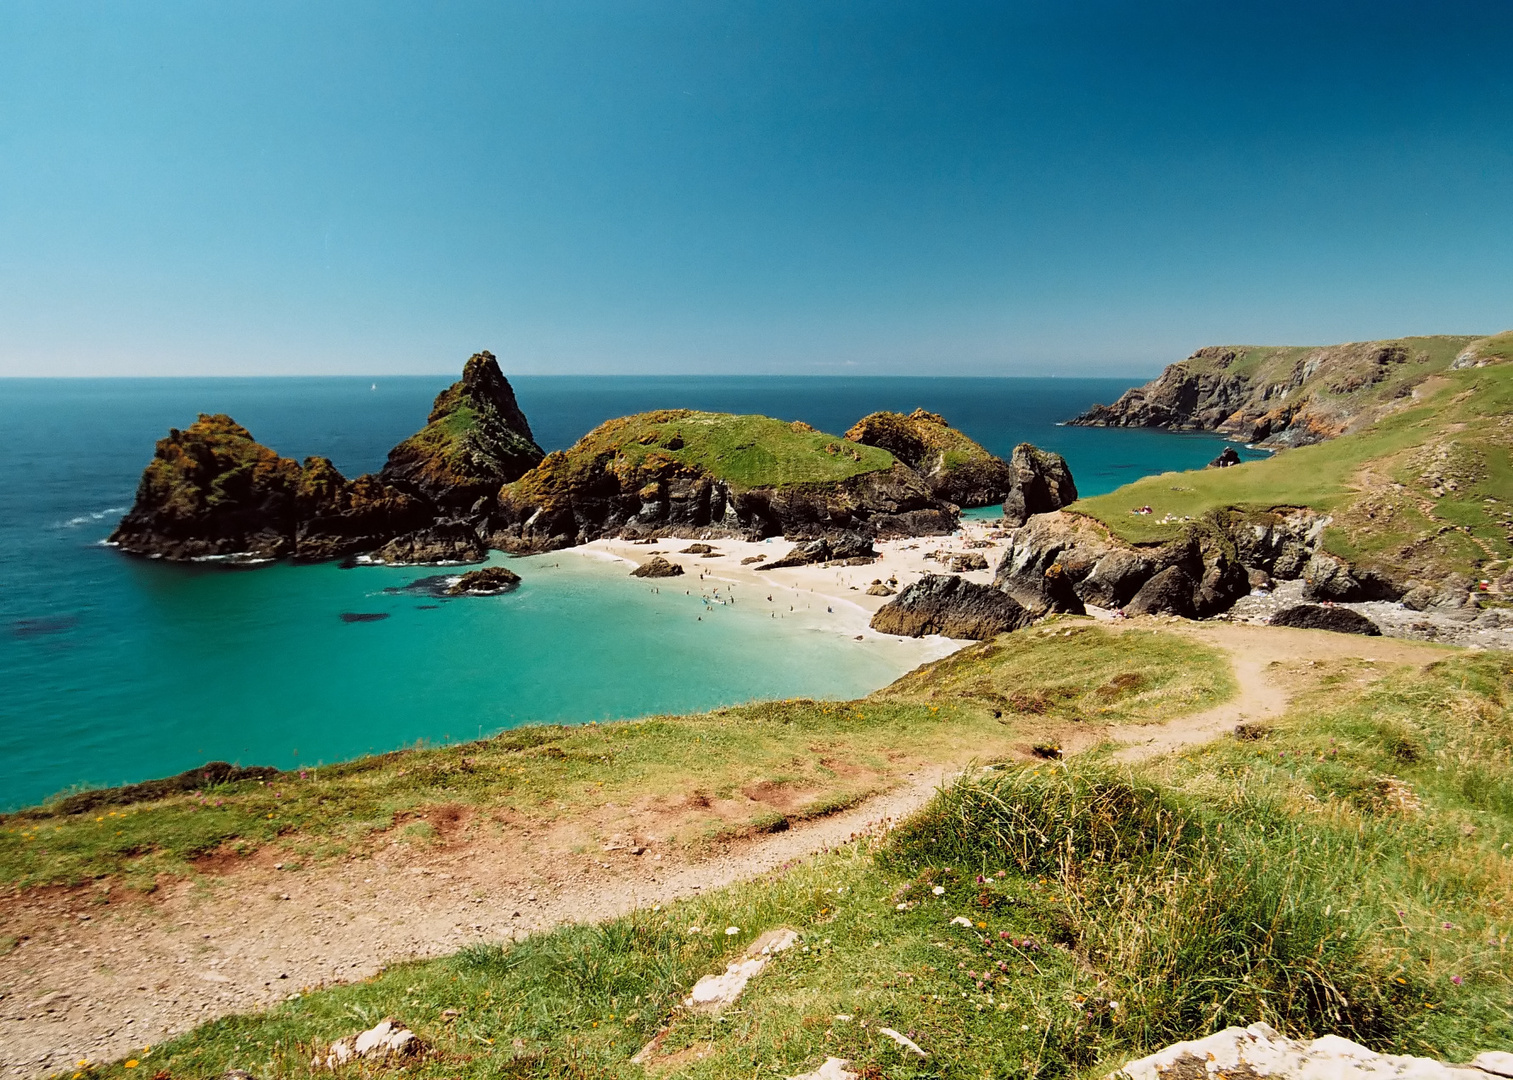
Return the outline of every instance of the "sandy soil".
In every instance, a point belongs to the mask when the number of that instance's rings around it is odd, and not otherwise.
[[[362,979],[399,960],[447,954],[470,942],[515,938],[567,922],[600,919],[744,879],[882,827],[922,806],[944,778],[968,762],[972,748],[964,746],[959,760],[915,763],[904,784],[850,811],[702,853],[663,849],[654,841],[584,850],[583,838],[607,832],[611,819],[556,823],[520,820],[501,830],[471,829],[460,816],[430,849],[395,842],[367,856],[298,872],[281,869],[270,854],[240,861],[226,874],[168,885],[150,898],[92,889],[45,890],[0,897],[0,938],[18,941],[0,960],[0,1058],[9,1076],[33,1076],[133,1053],[217,1016],[262,1008],[311,986]],[[1217,646],[1231,656],[1241,693],[1217,708],[1162,725],[1066,732],[1063,746],[1071,753],[1108,737],[1127,744],[1125,759],[1148,757],[1218,736],[1240,722],[1278,715],[1309,662],[1346,658],[1419,665],[1444,655],[1444,647],[1308,631],[1163,619],[1112,622],[1111,627],[1157,626]],[[790,606],[843,631],[866,635],[865,620],[886,599],[862,592],[875,577],[905,584],[938,565],[925,554],[986,540],[992,526],[969,524],[962,536],[888,543],[880,564],[864,567],[805,567],[759,574],[739,558],[785,552],[788,545],[711,542],[724,556],[713,560],[676,554],[688,541],[646,547],[601,541],[602,553],[639,561],[660,550],[686,566],[686,576],[663,581],[735,594],[737,601]],[[996,563],[993,548],[974,548]],[[942,654],[962,644],[940,641]],[[968,575],[987,581],[991,570]],[[667,824],[648,822],[646,834]]]

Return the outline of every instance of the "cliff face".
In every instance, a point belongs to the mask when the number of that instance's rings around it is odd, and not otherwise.
[[[788,424],[770,418],[664,410],[614,420],[600,426],[568,450],[549,454],[536,468],[501,489],[488,528],[491,545],[513,553],[551,550],[618,533],[710,533],[757,537],[784,534],[797,539],[850,529],[871,537],[946,533],[956,526],[956,509],[933,495],[916,473],[881,449],[853,447],[800,423]]]
[[[110,538],[127,552],[178,561],[232,555],[248,561],[293,557],[314,562],[374,551],[379,562],[479,562],[488,552],[477,527],[500,484],[519,477],[543,456],[494,357],[485,351],[470,358],[459,381],[438,396],[425,428],[393,449],[382,472],[347,480],[326,458],[310,457],[301,465],[256,442],[248,431],[225,415],[202,415],[196,423],[161,440],[141,480],[133,507]]]
[[[543,459],[544,453],[534,440],[530,427],[493,355],[486,351],[473,355],[465,364],[462,379],[437,396],[425,428],[392,449],[378,477],[385,483],[418,494],[439,507],[470,509],[479,499],[492,496],[501,485],[517,479]]]
[[[1082,613],[1086,605],[1123,609],[1129,614],[1171,614],[1200,619],[1225,611],[1250,591],[1253,581],[1303,579],[1305,596],[1312,600],[1353,601],[1400,598],[1402,589],[1383,577],[1330,556],[1320,548],[1320,536],[1330,519],[1307,509],[1255,511],[1229,509],[1188,524],[1177,538],[1161,545],[1132,545],[1118,538],[1102,523],[1081,514],[1056,512],[1036,516],[1015,532],[996,572],[995,585],[1034,615],[1057,611]]]
[[[278,558],[293,554],[296,494],[303,476],[300,465],[257,443],[248,431],[227,416],[203,414],[186,430],[174,429],[156,444],[154,457],[141,476],[134,505],[110,538],[125,550],[173,559],[186,559],[246,553],[259,558]]]
[[[1317,347],[1218,346],[1200,349],[1185,360],[1169,366],[1157,379],[1127,392],[1112,405],[1098,405],[1068,423],[1081,426],[1141,427],[1216,432],[1245,442],[1278,448],[1319,442],[1366,425],[1411,398],[1414,387],[1429,376],[1452,366],[1474,339],[1466,337],[1424,337]]]
[[[133,506],[110,538],[127,552],[175,560],[236,556],[257,560],[291,557],[319,561],[371,549],[399,533],[423,527],[433,515],[429,505],[368,475],[348,482],[326,458],[310,457],[302,465],[275,453],[226,415],[201,415],[193,425],[158,442],[153,460],[143,473]]]

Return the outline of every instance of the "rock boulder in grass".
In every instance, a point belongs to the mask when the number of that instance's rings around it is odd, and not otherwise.
[[[1231,446],[1226,446],[1222,452],[1207,464],[1206,468],[1224,468],[1236,466],[1242,463],[1238,452]]]
[[[317,1056],[312,1062],[312,1067],[334,1069],[359,1060],[378,1062],[415,1056],[424,1049],[424,1045],[417,1035],[405,1025],[392,1018],[385,1018],[372,1028],[332,1043],[324,1058]]]
[[[468,572],[462,575],[447,591],[450,596],[489,596],[498,595],[517,589],[521,581],[520,576],[507,568],[500,566],[494,566]]]
[[[631,572],[631,576],[641,578],[663,578],[683,575],[684,571],[681,565],[673,563],[660,556],[655,556],[646,563],[639,566]]]
[[[544,459],[544,451],[537,445],[511,387],[492,354],[486,351],[473,355],[464,366],[462,379],[436,396],[426,427],[393,448],[379,476],[384,482],[420,495],[439,507],[467,511],[481,499],[491,498],[502,485],[517,479]]]
[[[1200,1039],[1176,1044],[1125,1065],[1108,1080],[1255,1080],[1260,1077],[1284,1080],[1482,1080],[1513,1075],[1513,1055],[1496,1051],[1480,1054],[1468,1064],[1451,1064],[1428,1058],[1378,1053],[1337,1035],[1326,1035],[1307,1042],[1286,1038],[1263,1022],[1243,1028],[1232,1027]]]
[[[989,506],[1003,501],[1014,485],[1014,473],[1010,465],[961,432],[951,427],[942,416],[917,408],[913,413],[879,412],[868,415],[846,432],[846,440],[885,449],[918,473],[935,496],[961,507]]]
[[[1304,604],[1278,611],[1270,618],[1270,625],[1306,629],[1315,629],[1370,636],[1381,636],[1381,630],[1371,619],[1351,609]]]
[[[983,640],[1029,625],[1035,617],[1008,595],[996,588],[966,581],[959,576],[927,575],[904,589],[873,616],[870,626],[879,632],[914,637],[937,634],[958,639]]]
[[[1078,494],[1070,469],[1061,455],[1039,449],[1028,443],[1020,443],[1014,450],[1010,460],[1013,483],[1003,502],[1005,525],[1020,527],[1033,515],[1056,511],[1076,501]]]

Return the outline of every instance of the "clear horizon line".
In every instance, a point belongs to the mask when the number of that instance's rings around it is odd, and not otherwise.
[[[1102,374],[980,375],[974,374],[930,374],[926,375],[762,372],[743,374],[684,372],[612,373],[572,373],[550,374],[505,371],[506,378],[702,378],[725,379],[761,378],[832,378],[866,380],[887,379],[1093,379],[1154,378],[1151,374],[1137,372]],[[43,375],[0,374],[0,380],[61,381],[95,380],[100,381],[198,379],[208,380],[253,379],[302,379],[347,378],[361,380],[428,378],[460,378],[460,372],[413,372],[378,374],[320,372],[293,374],[239,374],[217,373],[193,374],[79,374]]]

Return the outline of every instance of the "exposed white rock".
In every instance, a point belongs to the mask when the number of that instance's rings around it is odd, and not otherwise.
[[[697,982],[683,1002],[684,1007],[713,1012],[735,1002],[749,981],[765,967],[765,958],[748,958],[729,965],[724,973],[705,976]]]
[[[877,1028],[878,1033],[891,1039],[902,1048],[924,1058],[928,1056],[925,1051],[910,1039],[894,1029],[887,1027]]]
[[[737,1000],[750,979],[762,971],[771,956],[789,948],[798,941],[798,934],[790,929],[780,928],[765,932],[748,946],[745,959],[730,964],[724,973],[702,977],[683,1001],[685,1007],[707,1012],[716,1012]]]
[[[846,1059],[831,1057],[815,1070],[788,1079],[791,1080],[857,1080],[859,1075],[846,1069],[849,1063]]]
[[[1490,1075],[1513,1076],[1513,1055],[1496,1052],[1481,1055],[1472,1065],[1449,1064],[1428,1058],[1380,1054],[1334,1034],[1306,1042],[1286,1038],[1262,1022],[1245,1028],[1231,1027],[1202,1039],[1174,1044],[1152,1055],[1130,1063],[1111,1077],[1127,1080],[1251,1080],[1255,1077],[1277,1077],[1289,1080],[1489,1080]]]
[[[392,1018],[386,1018],[374,1027],[332,1043],[324,1060],[318,1057],[311,1064],[333,1069],[359,1058],[372,1060],[408,1056],[419,1052],[422,1047],[421,1041],[408,1027]]]
[[[1498,1051],[1488,1051],[1477,1055],[1471,1062],[1472,1066],[1484,1072],[1503,1077],[1513,1078],[1513,1053]]]

